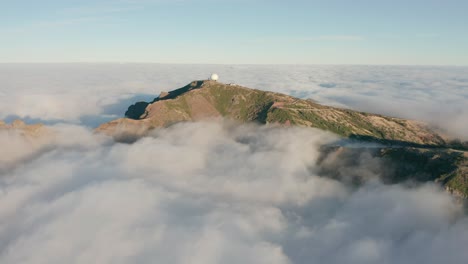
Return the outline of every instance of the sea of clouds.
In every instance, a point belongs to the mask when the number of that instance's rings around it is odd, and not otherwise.
[[[425,121],[437,126],[452,136],[468,140],[468,67],[390,66],[318,66],[296,65],[176,65],[154,64],[84,64],[0,64],[0,119],[12,120],[18,116],[31,122],[40,121],[48,123],[65,122],[95,127],[101,123],[121,116],[130,104],[136,101],[151,100],[162,91],[168,91],[184,86],[194,80],[207,78],[212,71],[218,73],[222,82],[239,84],[252,88],[281,92],[302,98],[310,98],[325,104],[388,115]]]
[[[240,84],[248,87],[285,93],[302,98],[310,98],[325,104],[405,118],[421,120],[436,126],[452,136],[468,140],[468,67],[394,66],[324,66],[302,65],[181,65],[153,64],[84,64],[0,64],[0,119],[9,121],[19,117],[31,122],[38,121],[49,123],[66,122],[95,127],[104,122],[122,115],[130,104],[137,101],[151,100],[162,91],[168,91],[181,87],[194,80],[207,78],[212,71],[219,74],[222,82]]]
[[[183,86],[191,80],[203,78],[213,71],[218,72],[223,80],[261,89],[275,90],[332,104],[393,114],[431,116],[423,106],[425,102],[432,102],[431,112],[438,110],[436,105],[447,101],[440,114],[458,113],[458,119],[466,115],[466,68],[363,67],[335,66],[238,66],[74,64],[70,65],[0,65],[0,113],[3,119],[25,118],[28,122],[41,121],[50,124],[51,135],[38,141],[23,137],[19,131],[0,131],[0,263],[325,263],[467,263],[468,219],[461,204],[435,184],[409,185],[384,185],[379,180],[380,174],[389,169],[364,154],[352,172],[360,171],[367,179],[362,186],[351,185],[346,179],[334,180],[320,174],[320,146],[339,140],[333,134],[310,128],[284,128],[252,125],[237,125],[227,122],[184,123],[158,130],[132,144],[115,143],[111,138],[93,133],[92,128],[104,120],[121,116],[132,100],[149,100],[161,91]],[[467,128],[462,123],[451,130],[461,133]],[[403,79],[412,87],[400,88]]]

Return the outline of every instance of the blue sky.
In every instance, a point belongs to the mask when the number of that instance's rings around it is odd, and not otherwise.
[[[468,65],[468,1],[460,0],[396,0],[390,1],[372,0],[324,0],[320,1],[278,0],[234,0],[230,1],[216,0],[45,0],[0,0],[0,62],[145,62],[168,63],[276,64],[390,64],[433,65]]]

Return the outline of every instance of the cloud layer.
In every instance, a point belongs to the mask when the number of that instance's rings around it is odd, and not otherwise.
[[[133,144],[115,143],[79,126],[57,125],[52,128],[56,136],[12,159],[3,159],[9,152],[0,152],[0,165],[9,164],[0,171],[0,263],[137,263],[305,263],[463,263],[467,261],[468,221],[460,204],[455,203],[450,196],[436,186],[429,184],[410,189],[399,185],[387,186],[380,184],[374,164],[362,162],[361,171],[376,175],[359,188],[319,175],[316,163],[321,145],[336,140],[334,136],[315,129],[262,127],[246,125],[236,126],[229,123],[186,123],[159,130]],[[8,149],[28,149],[30,142],[13,133],[0,135],[4,143],[8,136],[17,138]]]
[[[293,65],[287,66],[267,65],[263,66],[241,65],[175,65],[153,64],[1,64],[0,69],[0,119],[25,118],[30,121],[61,122],[71,122],[95,127],[100,123],[123,115],[128,105],[139,100],[151,100],[162,91],[166,91],[183,86],[193,80],[207,78],[211,72],[218,72],[222,82],[239,84],[254,88],[282,92],[304,98],[311,98],[322,103],[389,115],[426,121],[439,126],[450,134],[466,139],[468,134],[468,109],[467,105],[468,91],[468,67],[421,67],[399,66],[309,66]]]

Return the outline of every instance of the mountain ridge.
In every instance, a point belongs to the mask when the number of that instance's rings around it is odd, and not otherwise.
[[[151,102],[139,102],[129,107],[125,114],[126,118],[114,120],[97,128],[97,132],[102,132],[117,137],[122,137],[123,134],[140,136],[152,129],[158,127],[165,127],[177,122],[194,121],[225,118],[241,122],[256,122],[262,124],[294,125],[308,127],[313,127],[332,132],[342,137],[374,141],[389,144],[398,144],[419,147],[465,147],[461,143],[457,145],[451,143],[449,138],[436,132],[426,124],[422,122],[322,105],[308,99],[304,100],[280,93],[252,89],[238,85],[199,80],[194,81],[183,87],[169,92],[163,92]]]
[[[183,87],[169,92],[163,92],[151,102],[138,102],[128,108],[125,114],[127,118],[121,118],[104,124],[97,128],[97,132],[113,136],[117,141],[132,142],[145,135],[154,128],[165,127],[181,122],[228,119],[241,123],[253,122],[271,125],[313,127],[331,132],[341,137],[361,141],[379,142],[379,147],[371,148],[364,147],[326,146],[322,149],[322,157],[318,162],[323,174],[333,178],[342,177],[341,171],[324,161],[338,159],[351,168],[364,152],[383,164],[387,164],[392,168],[391,172],[380,175],[381,180],[389,184],[409,182],[422,183],[430,181],[440,183],[448,192],[463,199],[468,199],[468,161],[467,142],[450,141],[451,139],[438,133],[422,122],[322,105],[310,99],[305,100],[279,93],[247,88],[239,85],[200,80],[194,81]],[[360,182],[359,176],[345,175],[352,181]]]

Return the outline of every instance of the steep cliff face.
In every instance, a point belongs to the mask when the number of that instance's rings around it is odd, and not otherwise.
[[[154,127],[164,127],[178,122],[225,118],[243,122],[254,122],[266,124],[296,125],[300,126],[313,127],[329,131],[344,137],[350,137],[371,140],[384,141],[388,143],[416,145],[421,146],[439,146],[447,144],[447,140],[430,129],[424,124],[419,122],[321,105],[309,100],[304,100],[277,93],[246,88],[236,85],[229,85],[211,81],[195,81],[185,87],[169,92],[157,98],[152,102],[139,102],[129,107],[126,113],[127,118],[119,119],[103,125],[97,130],[112,135],[129,134],[141,135]]]

